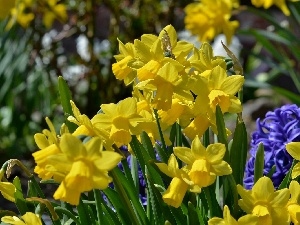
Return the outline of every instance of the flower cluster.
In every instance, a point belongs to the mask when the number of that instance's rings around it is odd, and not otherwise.
[[[267,9],[274,5],[278,7],[286,16],[288,16],[290,15],[290,11],[287,6],[286,4],[286,0],[251,0],[251,3],[256,7],[262,7],[266,9]],[[290,0],[293,1],[299,1],[297,0]]]
[[[254,183],[254,167],[257,149],[259,144],[263,142],[264,148],[264,175],[268,175],[272,168],[275,167],[275,170],[272,176],[272,180],[275,187],[278,187],[289,170],[291,168],[293,159],[287,151],[285,147],[287,143],[300,141],[300,108],[295,105],[285,105],[267,113],[265,119],[262,120],[258,119],[256,123],[258,129],[252,134],[250,156],[246,166],[244,184],[247,189],[250,189]]]
[[[20,24],[24,28],[28,27],[29,25],[34,19],[38,14],[41,14],[43,18],[43,23],[46,28],[50,28],[52,25],[55,19],[57,19],[64,22],[67,18],[66,5],[62,4],[57,0],[45,0],[41,1],[31,0],[23,0],[19,1],[13,0],[15,1],[8,1],[4,3],[4,8],[1,12],[0,18],[4,18],[10,15],[10,18],[7,25],[7,29],[9,29],[16,23]]]
[[[192,34],[198,35],[201,42],[206,41],[211,41],[216,36],[221,33],[224,33],[226,37],[227,43],[230,44],[235,31],[239,25],[239,21],[230,21],[233,9],[238,7],[239,5],[238,1],[226,0],[200,0],[202,1],[192,3],[188,5],[185,9],[186,14],[185,21],[186,29],[191,31]]]
[[[229,164],[223,160],[224,155],[226,150],[225,145],[218,143],[209,145],[206,150],[201,143],[197,135],[192,143],[191,149],[186,147],[174,147],[174,154],[187,165],[179,169],[177,161],[174,155],[172,154],[167,164],[163,163],[156,163],[160,170],[170,177],[172,177],[172,180],[167,190],[163,195],[163,200],[168,204],[174,207],[179,207],[185,194],[188,189],[192,192],[199,193],[202,187],[206,187],[214,183],[216,179],[216,176],[219,176],[231,174],[232,170]]]

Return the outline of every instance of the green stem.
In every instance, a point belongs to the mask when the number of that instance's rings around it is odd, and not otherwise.
[[[111,177],[112,175],[114,181],[114,185],[116,190],[119,194],[122,203],[125,204],[124,208],[126,208],[129,215],[132,220],[132,224],[135,225],[139,225],[140,223],[130,201],[126,192],[123,186],[115,172],[112,169],[111,173]]]
[[[94,189],[93,191],[95,200],[97,215],[99,225],[101,225],[101,221],[103,221],[103,213],[101,207],[102,209],[101,205],[102,199],[100,192],[100,190],[98,190]]]
[[[66,215],[74,221],[76,225],[81,225],[81,223],[76,217],[73,213],[68,210],[62,207],[58,206],[54,208],[55,212],[61,213]]]
[[[167,149],[164,139],[162,130],[160,125],[159,118],[158,114],[156,109],[154,109],[154,113],[157,125],[158,125],[158,128],[160,136],[163,149],[166,151]]]

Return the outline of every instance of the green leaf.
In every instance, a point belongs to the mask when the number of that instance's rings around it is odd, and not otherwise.
[[[289,99],[290,101],[298,105],[300,105],[300,95],[294,93],[286,89],[280,87],[274,86],[270,87],[278,93]]]
[[[243,184],[243,180],[245,167],[247,158],[248,147],[247,132],[244,122],[240,122],[237,118],[237,123],[236,127],[232,141],[232,144],[230,150],[230,159],[229,163],[232,169],[232,174],[236,184]]]
[[[254,178],[254,183],[256,183],[260,177],[261,178],[263,176],[264,164],[264,146],[262,142],[259,144],[255,159]]]
[[[58,85],[61,102],[63,108],[66,121],[66,124],[70,132],[72,132],[76,130],[76,125],[67,120],[67,117],[71,115],[74,116],[73,113],[71,105],[70,100],[72,100],[71,93],[68,86],[66,82],[61,75],[58,79]]]
[[[131,223],[131,219],[128,214],[128,209],[122,204],[121,203],[119,194],[115,191],[110,188],[105,188],[107,189],[103,190],[104,193],[107,197],[113,206],[119,219],[120,220],[122,225],[132,225],[133,221]]]
[[[202,218],[200,214],[199,209],[196,209],[192,203],[190,202],[188,202],[188,225],[200,225],[204,224],[203,218]]]
[[[72,212],[65,208],[60,206],[58,206],[54,208],[55,212],[59,213],[57,214],[62,214],[66,215],[66,216],[74,221],[76,225],[81,225],[81,223],[76,216],[75,212],[73,210]]]
[[[119,195],[120,200],[122,200],[124,205],[123,205],[129,213],[130,216],[132,221],[136,224],[142,223],[143,224],[148,224],[148,220],[146,214],[146,213],[139,199],[139,194],[133,182],[129,182],[128,180],[118,167],[115,167],[111,172],[112,176],[114,180],[114,185]],[[115,204],[113,204],[114,206],[115,208]]]
[[[217,136],[218,138],[218,142],[222,143],[226,146],[226,150],[225,154],[224,159],[226,162],[229,162],[228,142],[227,137],[226,129],[224,120],[223,115],[223,114],[218,104],[216,107],[216,123],[218,132]]]
[[[23,196],[23,192],[20,180],[18,177],[15,177],[13,181],[14,186],[16,187],[16,191],[14,195],[15,199],[15,203],[21,215],[25,214],[26,212],[30,212],[30,211],[27,206],[26,201]]]
[[[291,178],[292,170],[295,165],[298,161],[294,159],[292,165],[290,169],[281,183],[278,188],[278,190],[285,188],[288,188],[289,184],[292,179]]]

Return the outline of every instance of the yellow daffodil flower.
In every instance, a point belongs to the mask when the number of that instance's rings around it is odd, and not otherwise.
[[[138,114],[137,109],[137,102],[135,98],[127,98],[116,104],[102,104],[100,109],[104,112],[96,115],[93,119],[94,127],[103,129],[109,132],[109,139],[115,142],[118,146],[122,145],[126,145],[130,143],[131,139],[131,135],[138,135],[142,133],[142,129],[141,129],[140,125],[145,122],[149,122],[148,118],[144,118]]]
[[[225,205],[223,211],[223,219],[215,217],[214,217],[208,221],[208,225],[258,225],[258,218],[252,215],[246,215],[242,217],[237,221],[231,216],[230,211],[227,205]]]
[[[200,187],[206,187],[210,185],[215,182],[216,176],[228,175],[232,173],[232,170],[229,164],[223,160],[222,160],[224,156],[226,149],[224,144],[218,143],[212,144],[207,147],[207,149],[202,145],[198,136],[192,141],[191,149],[186,147],[174,147],[174,154],[181,160],[186,163],[189,170],[188,174],[192,182]]]
[[[1,221],[8,224],[15,225],[42,225],[42,222],[39,216],[31,212],[26,212],[22,217],[21,215],[21,219],[15,216],[5,216],[1,218]]]
[[[15,186],[11,183],[6,181],[1,181],[3,180],[4,172],[5,172],[2,168],[0,171],[0,191],[3,197],[8,200],[12,202],[15,202],[15,199],[14,194],[16,190]]]
[[[156,76],[152,79],[148,79],[137,84],[135,87],[141,90],[146,90],[155,92],[155,96],[151,103],[154,108],[159,110],[160,109],[165,111],[170,109],[172,104],[172,98],[173,94],[176,94],[187,100],[193,100],[193,97],[190,91],[188,83],[188,77],[178,75],[179,71],[177,69],[174,65],[170,63],[166,63],[163,67],[159,69]]]
[[[223,57],[214,56],[213,51],[213,50],[210,44],[206,42],[205,42],[201,45],[200,49],[194,48],[194,54],[188,59],[190,62],[192,67],[195,68],[194,72],[201,73],[207,70],[211,70],[217,66],[219,66],[226,70],[226,64]]]
[[[244,189],[241,185],[237,185],[238,192],[242,199],[239,200],[238,204],[246,213],[251,214],[258,217],[258,224],[271,225],[289,225],[290,223],[289,214],[286,206],[290,197],[290,193],[289,189],[285,188],[280,190],[275,191],[272,181],[269,177],[261,177],[253,186],[252,190],[248,190]]]
[[[116,63],[112,64],[112,70],[116,78],[120,80],[124,80],[125,85],[128,85],[133,82],[136,77],[136,71],[133,67],[128,65],[129,62],[135,62],[136,55],[136,51],[133,44],[131,43],[127,43],[124,45],[119,39],[119,48],[120,54],[114,56],[117,61]]]
[[[29,5],[27,4],[30,4],[25,2],[27,1],[21,1],[20,3],[19,1],[13,9],[11,9],[11,17],[6,27],[6,29],[10,29],[16,22],[20,24],[23,28],[27,28],[31,22],[34,18],[34,14],[30,12],[26,12],[26,8],[27,9]]]
[[[291,217],[291,221],[292,221],[294,225],[299,225],[300,223],[300,207],[299,203],[300,191],[300,186],[298,182],[293,180],[290,184],[289,186],[290,194],[291,192],[291,197],[287,204],[287,208],[289,213]]]
[[[299,161],[300,159],[300,151],[299,153],[300,147],[300,142],[291,142],[286,145],[286,149],[289,154],[295,159]],[[293,167],[292,172],[292,179],[294,179],[300,175],[300,162],[299,162]]]
[[[192,87],[192,91],[197,95],[193,109],[194,119],[184,130],[184,132],[189,138],[193,138],[197,135],[202,136],[206,129],[210,126],[215,133],[217,132],[216,126],[216,122],[215,114],[216,106],[219,105],[223,113],[229,112],[232,113],[238,113],[242,111],[241,101],[235,96],[236,94],[241,88],[244,82],[244,77],[240,75],[234,75],[228,76],[225,70],[220,66],[216,66],[211,70],[207,70],[202,73],[198,76],[195,76],[194,86]]]
[[[44,180],[50,179],[53,177],[53,173],[50,171],[46,169],[47,165],[47,157],[53,155],[60,153],[59,144],[59,137],[56,133],[55,129],[52,123],[49,119],[50,118],[46,118],[46,122],[50,130],[45,129],[44,128],[43,133],[38,133],[34,135],[34,138],[37,145],[40,149],[40,150],[35,152],[32,154],[36,163],[36,165],[33,172],[37,173],[40,178]],[[56,181],[60,178],[56,177]],[[64,128],[60,130],[63,132]],[[66,128],[65,132],[68,132]]]
[[[173,178],[168,188],[163,195],[163,201],[167,204],[177,208],[181,205],[183,199],[186,192],[189,188],[190,186],[190,191],[196,192],[197,193],[201,192],[201,188],[196,185],[193,185],[188,176],[186,170],[182,169],[184,168],[179,169],[178,163],[174,154],[171,154],[171,155],[168,161],[168,164],[162,163],[156,163],[156,164],[160,170],[168,176]]]
[[[97,128],[95,125],[95,117],[90,120],[85,114],[81,114],[79,109],[76,107],[75,103],[71,100],[70,102],[74,116],[69,116],[68,119],[71,122],[77,125],[78,125],[78,127],[73,133],[74,136],[84,135],[89,136],[96,136],[100,137],[103,141],[104,147],[108,150],[112,150],[113,141],[109,139],[109,132],[105,130],[98,126]]]
[[[101,139],[97,137],[95,137],[83,144],[79,139],[71,134],[66,133],[62,135],[60,145],[61,153],[47,157],[48,167],[53,173],[64,177],[60,185],[54,194],[54,198],[62,200],[74,205],[78,205],[80,196],[81,193],[95,189],[105,189],[112,180],[112,178],[108,176],[108,171],[114,168],[120,161],[122,157],[121,155],[112,151],[103,151],[103,145]]]
[[[64,21],[67,19],[67,15],[66,6],[63,4],[58,4],[58,0],[47,0],[48,6],[49,6],[49,10],[47,10],[44,12],[43,19],[43,24],[44,24],[46,28],[50,28],[52,25],[55,19],[60,19],[58,20]]]
[[[239,21],[232,21],[230,20],[233,8],[237,6],[236,1],[228,0],[201,0],[201,2],[197,2],[189,4],[185,9],[186,15],[185,19],[185,23],[186,29],[191,31],[193,34],[198,35],[201,42],[214,40],[212,39],[222,32],[226,35],[227,44],[231,43],[232,36],[239,25]]]
[[[16,0],[12,0],[8,1],[6,0],[0,0],[0,6],[1,4],[0,13],[0,20],[3,19],[4,19],[9,16],[12,8],[14,8]]]
[[[251,3],[256,7],[264,7],[266,9],[270,8],[273,5],[277,6],[286,16],[289,16],[290,14],[290,12],[286,4],[286,0],[251,0]],[[291,0],[295,2],[299,0]]]

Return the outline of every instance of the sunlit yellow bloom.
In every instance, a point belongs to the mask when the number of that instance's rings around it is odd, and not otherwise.
[[[277,6],[286,16],[289,16],[290,14],[290,12],[286,4],[286,0],[251,0],[252,4],[256,7],[264,7],[266,9],[270,8],[273,5]],[[294,1],[299,1],[297,0],[291,0]]]
[[[136,70],[132,67],[127,64],[130,62],[135,62],[136,52],[136,51],[133,44],[131,43],[127,43],[124,45],[119,39],[119,48],[120,54],[114,56],[117,61],[116,63],[112,64],[112,70],[116,78],[120,80],[124,80],[124,84],[128,85],[133,82],[136,76]]]
[[[9,15],[12,8],[14,8],[16,0],[9,0],[11,1],[4,0],[0,0],[0,19],[4,19]]]
[[[21,219],[15,216],[5,216],[1,218],[1,221],[8,224],[17,225],[42,225],[42,222],[39,216],[31,212],[26,212],[22,217],[21,215]]]
[[[300,142],[291,142],[286,145],[286,149],[291,156],[295,159],[299,161],[300,159]],[[299,162],[293,167],[292,172],[292,180],[300,175],[300,162]]]
[[[80,194],[83,192],[89,191],[93,189],[105,189],[112,180],[112,178],[108,176],[108,171],[114,168],[118,164],[122,157],[121,155],[112,151],[103,151],[102,141],[97,137],[95,137],[83,144],[77,137],[67,133],[62,135],[60,145],[61,153],[48,157],[47,160],[49,165],[48,167],[52,170],[54,174],[59,174],[64,175],[64,179],[54,194],[54,198],[62,200],[74,205],[78,205]]]
[[[215,217],[214,217],[208,221],[208,225],[258,225],[258,218],[252,215],[246,215],[242,217],[237,221],[231,216],[230,211],[227,205],[225,205],[223,211],[223,219]]]
[[[174,154],[185,163],[187,164],[189,170],[190,170],[188,174],[191,180],[195,184],[201,187],[206,187],[212,184],[215,180],[217,176],[227,175],[232,173],[232,170],[229,164],[223,160],[226,149],[224,144],[218,143],[212,144],[207,147],[207,149],[202,145],[198,136],[192,141],[191,149],[186,147],[174,147]]]
[[[2,168],[0,171],[0,191],[3,197],[8,200],[14,202],[15,202],[15,199],[14,194],[16,190],[15,186],[11,183],[6,181],[1,181],[3,180],[4,172],[5,172]]]
[[[246,213],[251,214],[258,217],[258,224],[269,225],[286,225],[290,224],[289,214],[286,205],[290,197],[290,193],[289,189],[285,188],[277,191],[275,191],[273,184],[270,178],[266,177],[261,177],[253,186],[252,190],[248,190],[244,189],[241,185],[237,185],[238,192],[242,199],[239,200],[239,205]]]
[[[179,169],[178,163],[175,156],[172,154],[168,160],[168,164],[162,163],[156,163],[156,164],[160,170],[168,176],[173,178],[168,188],[163,195],[163,199],[165,203],[174,207],[178,208],[181,204],[184,196],[187,190],[190,188],[190,191],[197,192],[197,193],[201,192],[201,188],[196,185],[193,185],[191,181],[189,179],[187,173],[184,169]]]
[[[194,54],[188,59],[191,63],[191,66],[196,69],[194,70],[198,73],[201,73],[207,70],[211,70],[217,66],[219,66],[226,70],[226,64],[223,57],[214,56],[213,51],[213,50],[210,44],[206,42],[205,42],[201,45],[200,49],[194,48]]]
[[[66,6],[63,4],[57,4],[58,0],[47,0],[48,6],[49,6],[49,10],[45,10],[43,17],[43,22],[46,27],[46,28],[50,28],[52,25],[55,19],[59,19],[63,21],[65,21],[67,18]]]
[[[35,141],[40,150],[35,152],[32,154],[34,158],[36,165],[34,169],[34,172],[38,174],[39,177],[45,180],[52,178],[53,174],[50,170],[46,170],[47,164],[47,157],[53,155],[60,153],[59,144],[59,137],[56,133],[55,129],[52,123],[49,119],[50,118],[46,118],[46,122],[50,130],[44,129],[42,133],[36,133],[34,136]],[[64,131],[64,125],[63,125],[61,130],[61,134],[64,132],[68,132],[67,128]],[[60,178],[56,177],[56,181]]]
[[[10,29],[15,23],[15,22],[19,23],[22,27],[27,28],[31,22],[34,18],[34,14],[30,12],[25,12],[27,7],[27,5],[23,2],[21,2],[16,4],[16,7],[11,10],[11,17],[6,27],[6,29]]]
[[[289,213],[291,217],[291,221],[292,221],[294,225],[299,225],[300,223],[300,207],[299,203],[300,191],[300,186],[298,182],[293,180],[290,184],[289,186],[290,194],[291,192],[291,197],[287,204],[287,208]]]
[[[230,20],[233,8],[237,6],[236,1],[228,0],[201,0],[201,2],[197,2],[189,4],[185,9],[186,14],[185,21],[186,29],[190,30],[193,34],[198,35],[201,42],[210,41],[216,36],[222,32],[226,35],[227,44],[231,43],[232,36],[239,25],[238,21],[232,21]]]
[[[136,99],[132,98],[127,98],[116,104],[102,104],[100,109],[104,112],[96,115],[93,119],[94,127],[99,128],[109,131],[109,139],[113,140],[117,145],[127,145],[131,140],[131,135],[138,135],[142,133],[142,129],[141,129],[140,125],[145,122],[149,122],[148,118],[144,118],[137,113],[137,104]]]
[[[193,109],[194,119],[189,126],[184,129],[184,133],[190,138],[193,138],[197,135],[202,136],[206,129],[210,126],[215,133],[217,132],[216,125],[216,120],[215,116],[216,106],[219,105],[223,113],[229,112],[232,113],[238,113],[242,111],[241,101],[235,96],[236,94],[241,88],[244,82],[244,77],[240,75],[234,75],[228,76],[223,68],[219,66],[215,66],[212,70],[207,70],[196,77],[192,91],[197,95]]]
[[[136,88],[143,90],[149,90],[155,92],[154,97],[151,103],[153,107],[159,110],[160,109],[165,111],[170,109],[172,104],[172,98],[173,94],[176,94],[187,100],[193,100],[193,97],[190,91],[188,84],[188,77],[178,75],[179,72],[174,65],[170,63],[166,63],[163,67],[159,69],[156,76],[152,79],[148,79],[137,84]]]
[[[100,137],[103,141],[104,146],[108,151],[108,149],[112,149],[113,141],[109,140],[109,132],[105,130],[100,127],[97,127],[93,124],[95,124],[95,117],[90,120],[85,114],[81,114],[79,110],[76,106],[74,102],[71,100],[70,102],[74,116],[69,116],[68,119],[70,122],[74,123],[79,126],[78,127],[73,133],[74,136],[84,135],[89,136],[96,136]]]

